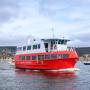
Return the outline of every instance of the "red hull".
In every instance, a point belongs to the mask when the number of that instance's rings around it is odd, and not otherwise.
[[[27,60],[20,61],[19,59],[20,55],[16,55],[15,58],[15,64],[16,68],[22,68],[26,69],[27,67],[27,69],[42,70],[56,70],[61,69],[74,68],[75,65],[78,59],[78,57],[76,53],[77,52],[71,51],[72,52],[68,51],[70,52],[66,51],[61,51],[63,52],[53,52],[53,54],[58,54],[56,55],[61,54],[69,54],[69,57],[67,58],[58,59],[57,57],[57,59],[43,60],[31,60],[27,61]],[[45,52],[47,53],[43,53],[31,54],[21,54],[24,56],[30,56],[31,57],[33,55],[43,55],[52,54],[52,52]]]

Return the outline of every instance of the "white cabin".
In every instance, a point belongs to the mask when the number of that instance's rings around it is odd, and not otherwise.
[[[17,48],[17,53],[15,54],[23,54],[36,53],[48,52],[59,51],[64,51],[68,50],[67,43],[67,42],[71,40],[63,39],[59,39],[55,38],[53,39],[36,39],[28,40],[28,43],[26,45],[20,46]]]

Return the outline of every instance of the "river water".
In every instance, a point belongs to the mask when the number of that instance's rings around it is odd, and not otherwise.
[[[85,65],[80,62],[79,61],[76,65],[76,67],[80,69],[80,71],[72,72],[54,72],[38,71],[33,71],[27,70],[29,71],[19,70],[15,70],[13,66],[12,66],[6,62],[0,62],[0,90],[90,90],[90,65]]]

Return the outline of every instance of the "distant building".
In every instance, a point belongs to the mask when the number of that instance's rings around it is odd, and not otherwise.
[[[14,55],[16,52],[16,46],[0,46],[0,60],[2,60],[11,59],[9,58],[13,59]]]

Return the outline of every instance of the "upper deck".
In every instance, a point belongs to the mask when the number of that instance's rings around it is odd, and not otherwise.
[[[71,40],[64,39],[60,39],[56,38],[52,39],[36,39],[38,38],[30,40],[29,41],[26,45],[19,46],[17,49],[17,53],[15,54],[19,54],[32,53],[37,53],[48,52],[61,51],[68,51],[69,49],[67,46],[67,42]]]

